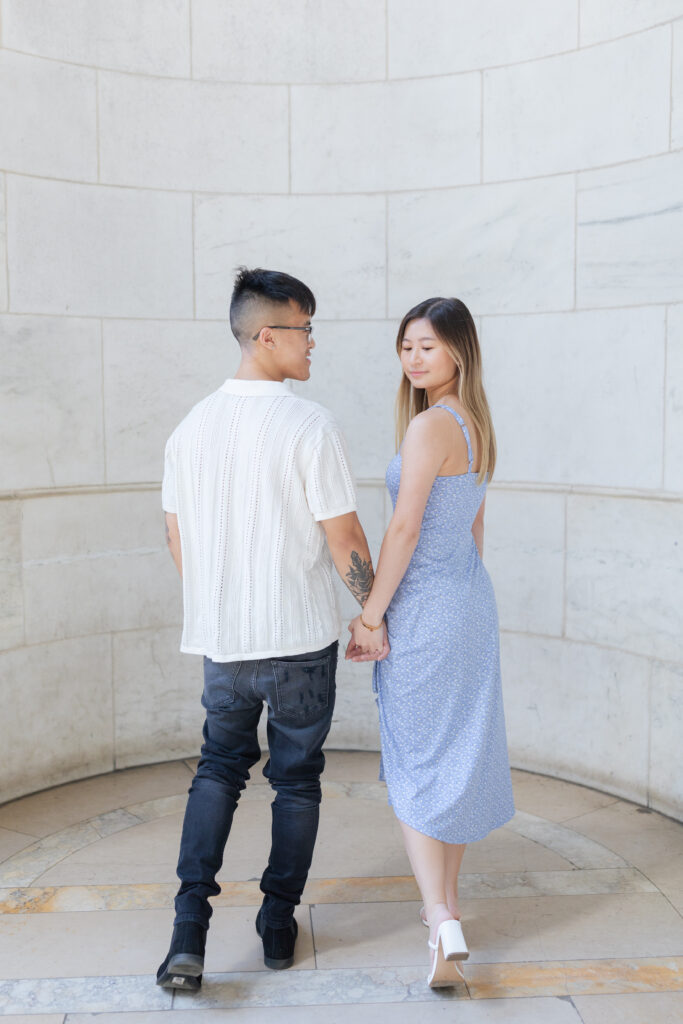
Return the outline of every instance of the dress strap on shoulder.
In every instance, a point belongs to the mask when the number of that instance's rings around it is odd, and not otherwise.
[[[462,429],[466,441],[468,454],[468,471],[472,473],[473,455],[470,436],[468,428],[460,414],[449,406],[441,403],[437,403],[432,408],[443,408],[450,412],[455,418]]]

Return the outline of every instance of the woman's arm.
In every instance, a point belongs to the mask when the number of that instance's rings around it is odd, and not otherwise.
[[[377,626],[383,619],[388,606],[406,571],[418,542],[425,508],[434,480],[451,448],[453,439],[446,416],[426,411],[411,421],[401,449],[402,461],[400,487],[393,515],[383,540],[373,586],[363,608],[362,619],[370,625]],[[353,642],[367,654],[371,654],[378,645],[380,631],[372,631],[362,626],[360,615],[352,623]]]

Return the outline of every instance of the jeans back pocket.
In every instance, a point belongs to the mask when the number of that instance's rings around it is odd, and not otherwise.
[[[299,660],[272,660],[278,710],[285,716],[303,720],[317,715],[328,708],[330,696],[330,681],[331,655],[321,658],[307,661]]]
[[[242,663],[238,662],[215,662],[205,656],[204,661],[204,688],[201,699],[202,704],[206,710],[217,710],[233,703],[235,699],[235,692],[234,685]]]

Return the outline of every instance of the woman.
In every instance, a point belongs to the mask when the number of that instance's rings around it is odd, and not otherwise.
[[[349,626],[353,636],[347,657],[361,660],[382,655],[385,617],[391,652],[375,664],[373,684],[379,709],[382,750],[382,777],[387,780],[389,800],[401,824],[407,852],[424,901],[423,922],[431,928],[429,945],[434,952],[428,982],[431,986],[454,985],[459,974],[455,961],[469,956],[459,921],[458,875],[466,844],[482,838],[514,815],[500,679],[497,612],[491,581],[482,563],[485,493],[496,463],[495,437],[481,376],[481,359],[475,324],[466,306],[457,299],[432,298],[408,311],[398,330],[397,349],[404,373],[397,400],[397,440],[401,449],[388,466],[386,478],[395,509],[382,545],[375,581],[361,613]]]

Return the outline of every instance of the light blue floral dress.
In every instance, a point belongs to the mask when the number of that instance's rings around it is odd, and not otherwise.
[[[443,404],[457,419],[466,438],[469,459],[468,474],[436,477],[426,505],[418,545],[386,614],[391,652],[384,661],[375,663],[373,681],[379,712],[382,753],[381,777],[387,781],[389,801],[399,819],[418,831],[448,843],[468,843],[481,839],[514,815],[500,676],[498,616],[493,588],[474,541],[472,525],[485,494],[487,482],[477,483],[468,428],[459,414]],[[400,482],[401,456],[399,452],[387,467],[386,482],[395,507]]]

